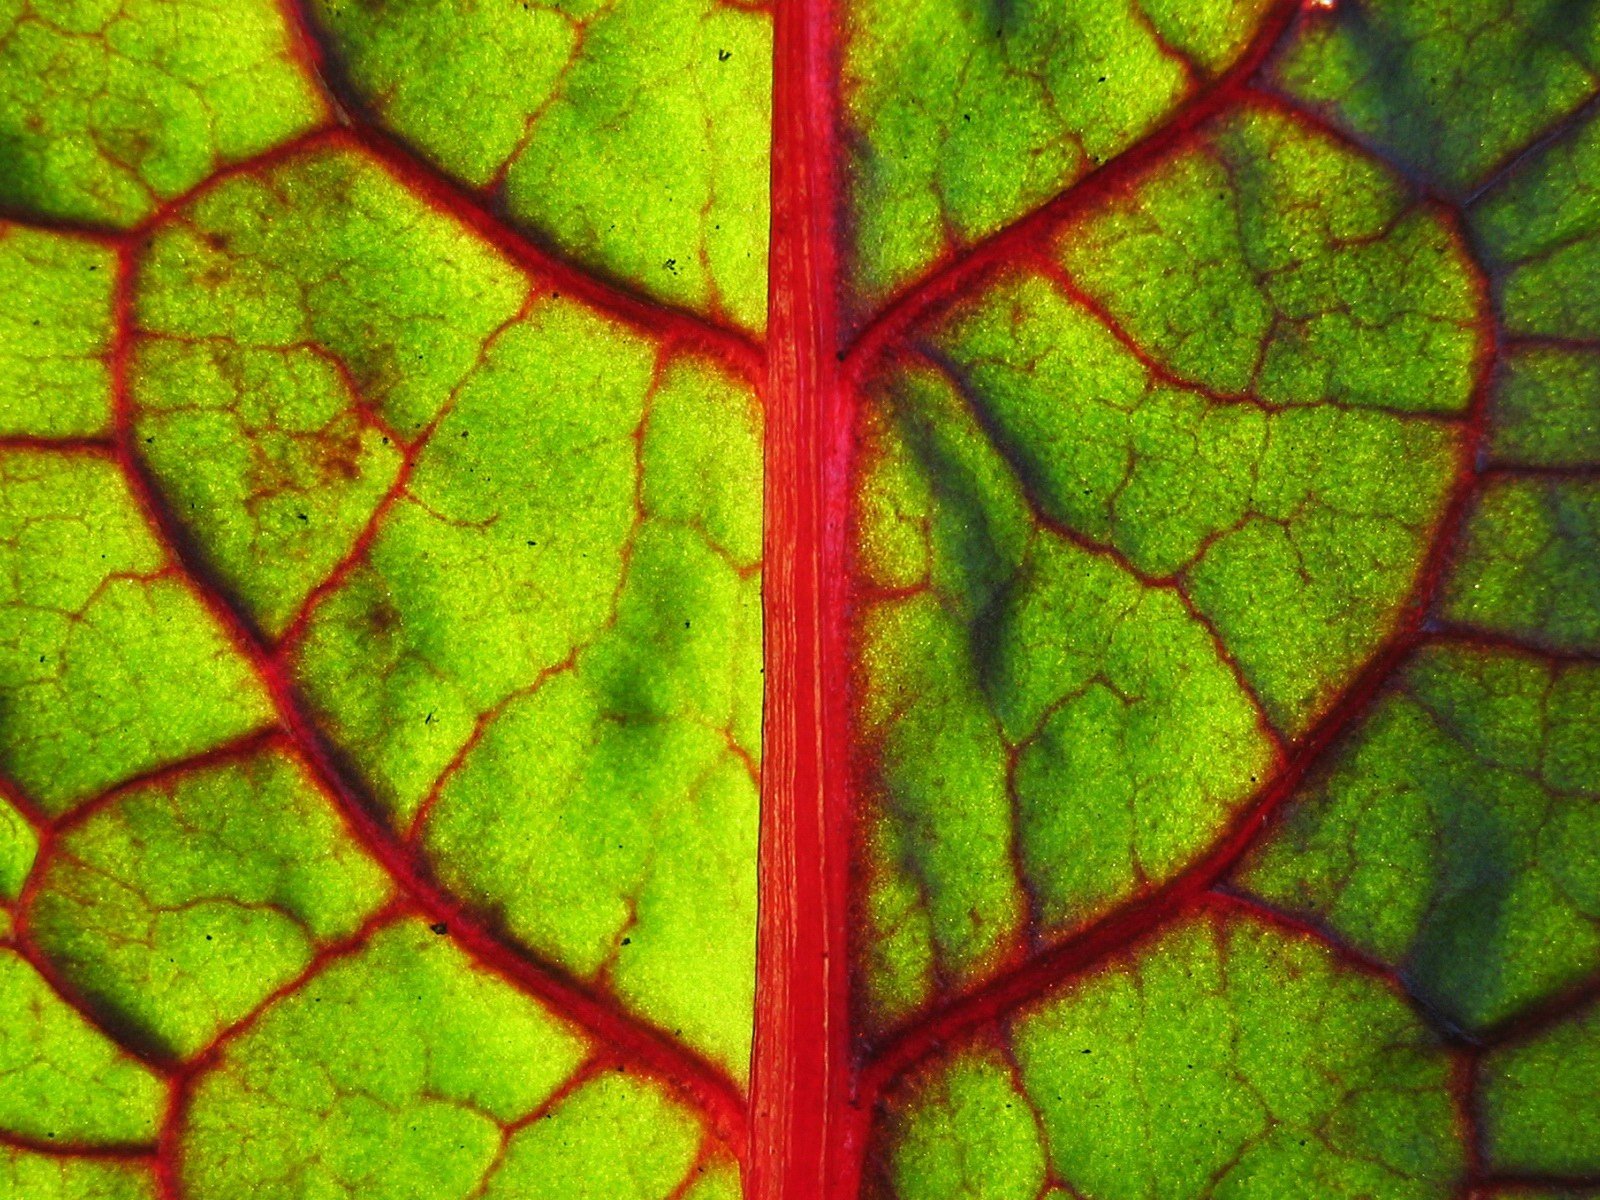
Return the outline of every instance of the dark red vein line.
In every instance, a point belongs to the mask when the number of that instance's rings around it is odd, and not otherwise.
[[[845,352],[845,378],[855,384],[864,377],[883,351],[918,321],[967,291],[996,270],[1025,255],[1030,247],[1046,241],[1059,223],[1115,193],[1152,164],[1165,158],[1208,120],[1243,99],[1250,79],[1272,52],[1302,8],[1302,0],[1276,0],[1247,49],[1230,69],[1202,88],[1152,133],[1090,172],[1054,198],[1012,224],[969,247],[935,269],[876,314],[863,327]]]
[[[1456,1116],[1461,1143],[1465,1151],[1464,1174],[1457,1192],[1469,1200],[1478,1195],[1476,1184],[1484,1175],[1484,1137],[1479,1085],[1481,1072],[1482,1054],[1475,1050],[1469,1050],[1454,1062],[1450,1081],[1452,1094],[1457,1108]]]
[[[156,1145],[150,1144],[118,1143],[94,1144],[25,1135],[0,1129],[0,1147],[43,1156],[103,1161],[139,1162],[153,1158],[156,1153]]]
[[[513,227],[511,218],[492,200],[454,181],[406,143],[387,132],[359,98],[317,22],[301,0],[280,0],[280,7],[293,34],[296,55],[334,103],[337,116],[349,138],[383,162],[389,171],[433,208],[450,213],[511,260],[553,285],[557,292],[577,298],[643,331],[715,357],[751,384],[758,385],[764,373],[763,350],[749,335],[637,291],[625,281],[604,275],[592,266],[581,266],[528,232]]]
[[[1600,1190],[1600,1173],[1588,1174],[1574,1174],[1523,1172],[1500,1172],[1486,1171],[1472,1181],[1472,1188],[1490,1190],[1503,1189],[1521,1191],[1569,1190],[1574,1191]]]
[[[20,434],[0,435],[0,451],[42,451],[72,453],[88,455],[105,455],[111,450],[110,438],[94,437],[67,437],[55,438],[43,436]]]
[[[1524,1043],[1537,1037],[1551,1028],[1593,1005],[1600,1004],[1600,975],[1596,975],[1562,991],[1532,1008],[1498,1023],[1481,1032],[1476,1039],[1488,1048]]]
[[[97,813],[129,794],[148,788],[170,788],[196,772],[244,761],[272,745],[279,735],[276,729],[269,727],[256,730],[187,758],[160,765],[135,775],[78,804],[53,821],[52,830],[57,836],[82,825]]]
[[[116,457],[142,509],[199,598],[265,687],[284,730],[344,819],[350,831],[431,923],[444,923],[457,941],[485,966],[583,1027],[596,1039],[679,1091],[705,1113],[719,1134],[732,1145],[743,1145],[744,1103],[738,1087],[718,1068],[623,1011],[608,997],[527,956],[436,883],[424,863],[401,844],[345,770],[311,718],[290,675],[241,608],[217,580],[166,503],[137,452],[127,380],[132,328],[133,249],[125,248],[121,256],[117,296],[117,335],[113,364]]]
[[[1519,169],[1535,160],[1551,147],[1572,134],[1600,110],[1600,89],[1596,89],[1581,103],[1540,131],[1528,144],[1512,152],[1488,170],[1463,198],[1460,205],[1465,208],[1474,206],[1516,174]]]
[[[1245,917],[1257,924],[1271,927],[1297,940],[1314,943],[1323,947],[1346,967],[1378,980],[1418,1012],[1442,1043],[1463,1050],[1470,1044],[1454,1025],[1418,997],[1400,969],[1362,951],[1322,924],[1284,911],[1254,896],[1232,890],[1221,883],[1199,897],[1198,909],[1223,916],[1236,915]]]
[[[33,970],[62,1003],[74,1010],[82,1020],[109,1040],[122,1054],[160,1076],[171,1077],[175,1070],[170,1053],[130,1027],[121,1026],[109,1020],[86,995],[65,978],[55,965],[38,947],[32,936],[25,909],[32,892],[25,890],[23,901],[19,901],[12,936],[8,944]],[[47,847],[43,842],[39,853],[42,857]],[[40,874],[36,867],[33,878]]]
[[[1480,273],[1475,280],[1482,328],[1475,372],[1475,385],[1458,454],[1457,476],[1417,579],[1394,630],[1335,703],[1289,753],[1283,765],[1206,856],[1161,889],[1113,913],[1016,968],[969,993],[950,1000],[887,1041],[864,1067],[857,1103],[866,1120],[889,1084],[921,1059],[995,1021],[1011,1009],[1088,970],[1182,913],[1220,881],[1255,843],[1275,815],[1337,742],[1365,715],[1392,678],[1429,638],[1427,619],[1440,592],[1482,474],[1481,455],[1500,340],[1487,279]],[[1467,233],[1456,210],[1447,210],[1453,233],[1466,243]]]
[[[120,1053],[163,1076],[171,1077],[176,1069],[170,1049],[130,1023],[120,1020],[106,1011],[64,974],[38,946],[32,931],[32,911],[35,898],[45,879],[47,862],[56,854],[62,826],[28,801],[17,806],[34,827],[38,838],[35,859],[12,910],[12,933],[6,944],[26,962],[56,997],[113,1044]],[[6,797],[15,803],[20,793],[7,782]]]
[[[1494,631],[1481,630],[1453,622],[1434,622],[1429,625],[1434,641],[1443,645],[1455,645],[1525,657],[1535,657],[1545,662],[1561,666],[1592,665],[1600,662],[1600,651],[1578,650],[1542,645],[1532,640]]]

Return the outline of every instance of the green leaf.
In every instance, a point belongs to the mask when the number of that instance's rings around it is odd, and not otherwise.
[[[45,1200],[1571,1200],[1600,1195],[1600,4],[1593,0],[608,0],[0,0],[0,1196]]]
[[[1157,1196],[1213,1194],[1244,1198],[1310,1195],[1434,1196],[1462,1167],[1442,1044],[1385,984],[1341,965],[1327,948],[1242,917],[1214,914],[1186,920],[1091,978],[1052,993],[1010,1017],[1003,1026],[928,1063],[890,1097],[883,1133],[885,1167],[895,1194],[916,1200],[1091,1195],[1120,1200]]]

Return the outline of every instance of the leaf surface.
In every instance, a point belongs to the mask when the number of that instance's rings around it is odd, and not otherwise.
[[[1543,1200],[1600,1195],[1600,572],[1600,9],[1590,0],[1097,0],[1069,5],[977,0],[128,0],[0,3],[0,1193],[28,1200]]]

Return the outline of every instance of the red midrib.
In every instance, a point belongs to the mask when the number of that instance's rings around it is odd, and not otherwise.
[[[849,400],[839,381],[835,226],[832,9],[828,0],[777,0],[775,31],[768,361],[766,394],[764,598],[766,683],[761,818],[757,1012],[746,1194],[749,1200],[854,1200],[857,1124],[848,1119],[852,1069],[848,1023],[848,870],[850,821],[846,773],[848,712],[841,689],[849,674],[843,632],[845,483],[851,422]]]

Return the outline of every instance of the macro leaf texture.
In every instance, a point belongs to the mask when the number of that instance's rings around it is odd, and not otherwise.
[[[1600,1195],[1600,0],[0,0],[0,1199],[41,1200],[1593,1200]]]

